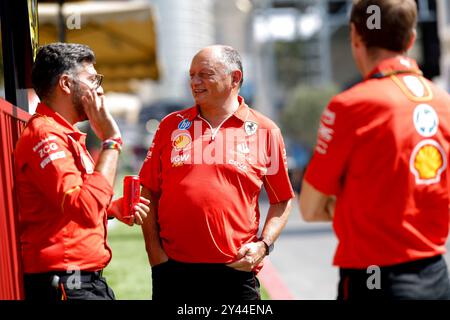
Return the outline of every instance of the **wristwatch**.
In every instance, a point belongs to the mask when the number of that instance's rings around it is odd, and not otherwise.
[[[260,238],[260,242],[261,240],[264,244],[266,248],[266,255],[268,255],[272,252],[274,248],[274,244],[269,242],[268,240],[264,238]]]

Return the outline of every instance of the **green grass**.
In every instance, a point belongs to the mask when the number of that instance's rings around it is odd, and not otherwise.
[[[124,300],[136,300],[151,299],[151,273],[148,261],[141,229],[139,226],[130,227],[117,221],[115,227],[109,230],[108,239],[113,255],[111,262],[105,270],[104,273],[109,285],[113,288],[117,299]]]
[[[113,253],[112,260],[103,273],[109,284],[113,289],[118,300],[146,300],[151,299],[151,270],[148,261],[141,229],[139,226],[130,227],[120,222],[115,222],[114,227],[109,229],[108,237],[108,241]],[[265,289],[261,287],[261,296],[263,300],[271,300]]]
[[[267,292],[263,286],[262,285],[260,289],[261,299],[264,300],[271,300],[270,297]]]

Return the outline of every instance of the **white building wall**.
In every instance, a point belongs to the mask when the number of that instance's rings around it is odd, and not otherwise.
[[[215,31],[213,10],[214,0],[150,0],[155,10],[155,14],[157,29],[157,35],[158,57],[161,74],[161,79],[159,83],[150,83],[152,89],[142,96],[143,100],[174,99],[181,99],[179,100],[191,99],[188,83],[189,68],[193,55],[201,48],[215,43]]]
[[[441,42],[441,62],[440,60],[441,68],[441,83],[450,93],[450,1],[446,0],[437,0],[438,8],[438,17],[439,35]]]

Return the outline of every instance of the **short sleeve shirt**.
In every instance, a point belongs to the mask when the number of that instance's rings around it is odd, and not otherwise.
[[[288,200],[294,196],[287,173],[286,154],[280,130],[272,121],[247,106],[240,96],[240,105],[237,111],[222,123],[218,128],[213,130],[207,121],[201,117],[197,106],[169,115],[161,122],[140,173],[141,182],[158,200],[158,220],[163,247],[170,258],[183,262],[226,263],[234,261],[238,249],[247,242],[256,241],[260,217],[258,203],[258,197],[264,184],[271,204]]]
[[[404,57],[383,60],[364,81],[350,89],[334,97],[322,114],[315,152],[306,172],[305,179],[318,190],[324,194],[337,196],[334,220],[334,228],[339,241],[334,261],[337,266],[349,268],[365,268],[370,265],[390,265],[433,256],[444,252],[449,223],[448,179],[447,175],[450,144],[450,98],[447,94],[422,77],[415,61]]]

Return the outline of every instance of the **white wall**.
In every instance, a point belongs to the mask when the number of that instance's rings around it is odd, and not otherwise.
[[[152,100],[169,98],[180,99],[191,99],[188,83],[189,68],[193,55],[201,48],[215,43],[215,31],[213,10],[214,0],[150,0],[155,9],[155,15],[157,28],[158,54],[158,59],[160,64],[161,76],[160,84],[154,83],[150,84],[151,89],[144,92],[142,96],[143,100]]]

